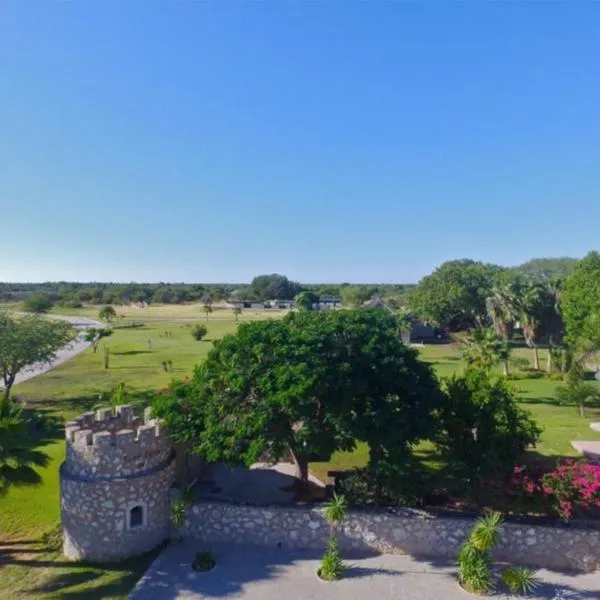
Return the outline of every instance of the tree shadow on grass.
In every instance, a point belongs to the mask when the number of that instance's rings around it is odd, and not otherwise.
[[[32,579],[36,576],[35,570],[56,569],[60,571],[52,574],[41,583],[33,587],[24,587],[22,591],[31,594],[34,598],[49,594],[62,600],[101,600],[108,597],[121,596],[126,596],[164,547],[164,545],[155,550],[138,557],[116,563],[96,564],[82,562],[77,564],[58,556],[54,561],[49,555],[47,560],[25,559],[15,559],[11,564],[25,566],[32,570]],[[97,580],[107,578],[105,584]]]
[[[151,354],[153,353],[149,350],[131,350],[127,351],[122,351],[118,352],[114,351],[111,354],[115,356],[133,356],[143,354]]]

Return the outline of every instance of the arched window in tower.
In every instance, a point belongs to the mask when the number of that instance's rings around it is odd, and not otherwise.
[[[144,516],[144,507],[140,505],[136,505],[130,509],[129,514],[129,528],[132,529],[143,526],[145,521]]]

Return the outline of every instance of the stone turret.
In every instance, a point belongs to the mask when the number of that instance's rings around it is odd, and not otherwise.
[[[87,413],[65,425],[66,458],[60,469],[61,493],[61,511],[64,553],[68,558],[98,562],[116,560],[141,554],[157,546],[169,535],[169,489],[174,481],[175,465],[173,448],[158,421],[151,418],[147,410],[142,418],[135,417],[131,405],[118,406],[115,416],[109,408]]]

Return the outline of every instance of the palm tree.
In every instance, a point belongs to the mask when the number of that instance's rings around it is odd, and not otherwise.
[[[547,300],[543,286],[539,284],[531,284],[526,287],[522,296],[519,302],[520,314],[520,319],[524,337],[527,344],[533,351],[533,368],[538,371],[540,367],[539,363],[538,346],[542,334],[546,308],[545,303]]]
[[[511,340],[515,324],[518,318],[518,305],[519,291],[516,284],[512,284],[503,288],[496,288],[486,300],[486,308],[488,315],[491,320],[496,333],[506,340]]]
[[[204,311],[206,316],[206,317],[207,322],[209,318],[209,314],[212,313],[213,310],[211,305],[209,304],[205,304],[203,308]]]
[[[32,433],[27,420],[20,405],[8,399],[0,400],[0,495],[6,493],[11,485],[30,485],[40,483],[41,479],[34,467],[43,467],[47,466],[49,458],[46,454],[35,449],[36,440]]]
[[[507,341],[491,328],[480,328],[473,331],[466,340],[463,352],[463,358],[467,364],[478,366],[482,368],[489,369],[498,363],[502,363],[504,376],[509,376],[509,370],[508,362],[510,355],[510,348]]]
[[[558,386],[556,392],[556,396],[561,404],[571,405],[575,405],[579,406],[580,417],[585,417],[585,405],[600,402],[600,391],[592,383],[587,383],[574,372],[568,379],[567,384],[563,386]]]

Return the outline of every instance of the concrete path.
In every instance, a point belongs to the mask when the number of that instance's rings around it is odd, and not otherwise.
[[[245,467],[229,467],[220,463],[207,465],[195,487],[199,498],[256,504],[267,504],[288,503],[294,500],[295,494],[291,488],[297,481],[295,477],[295,466],[289,463],[280,462],[276,464],[256,463],[249,468]],[[323,483],[311,473],[309,477],[310,481],[317,486],[324,487]]]
[[[44,373],[69,360],[80,353],[91,345],[89,342],[85,342],[83,338],[84,330],[88,328],[94,327],[98,328],[107,326],[105,324],[86,317],[79,317],[56,315],[47,315],[48,318],[67,321],[76,329],[82,330],[74,340],[62,348],[58,351],[54,360],[50,362],[37,363],[30,365],[16,375],[15,385]],[[4,385],[0,380],[0,389],[3,389]]]
[[[343,580],[336,582],[322,582],[315,574],[320,560],[318,553],[294,551],[288,549],[233,546],[204,548],[202,542],[187,541],[170,545],[151,566],[130,596],[130,600],[197,600],[209,598],[222,598],[254,600],[363,600],[476,600],[482,597],[466,593],[456,584],[456,569],[452,563],[419,561],[400,555],[361,555],[345,558],[347,569]],[[530,598],[537,600],[600,600],[600,574],[576,575],[560,574],[541,570],[536,573],[543,583]],[[189,567],[195,553],[207,549],[213,551],[217,561],[217,567],[208,573],[196,573]],[[493,597],[505,599],[506,595],[498,592]]]

